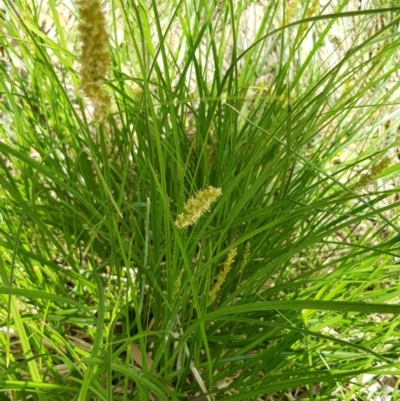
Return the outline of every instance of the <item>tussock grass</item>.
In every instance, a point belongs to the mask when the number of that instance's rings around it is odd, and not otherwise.
[[[392,399],[400,399],[397,391],[383,383],[398,376],[399,334],[399,213],[397,152],[399,125],[399,7],[375,3],[367,9],[355,10],[351,1],[332,1],[325,5],[314,1],[261,3],[238,1],[209,2],[188,0],[161,4],[111,1],[105,10],[112,62],[102,94],[113,103],[105,118],[93,118],[92,104],[80,94],[78,24],[64,18],[79,19],[74,4],[6,1],[1,23],[0,136],[0,399],[5,400],[186,400],[204,394],[209,399],[248,400],[285,400],[302,395],[304,400],[372,399],[370,383],[380,381],[376,394],[393,390]],[[211,186],[219,192],[189,226],[177,227],[176,220],[194,208],[186,202]],[[51,28],[42,22],[51,19]]]

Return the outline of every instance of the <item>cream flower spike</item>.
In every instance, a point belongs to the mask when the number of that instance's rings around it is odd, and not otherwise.
[[[81,69],[80,68],[81,81],[80,88],[85,96],[90,99],[94,107],[94,117],[96,121],[101,122],[105,119],[110,108],[111,102],[110,96],[104,91],[103,86],[104,80],[108,74],[111,61],[109,50],[109,37],[106,28],[106,19],[99,0],[77,0],[78,8],[81,20],[78,28],[80,33],[81,49],[80,59]]]
[[[219,188],[215,188],[210,186],[205,189],[198,192],[194,198],[190,198],[186,203],[184,207],[186,213],[182,213],[178,215],[175,224],[178,228],[185,228],[196,223],[201,216],[207,211],[208,211],[212,203],[222,194],[222,190]]]

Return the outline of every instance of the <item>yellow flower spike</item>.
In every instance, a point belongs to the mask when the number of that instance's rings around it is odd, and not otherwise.
[[[318,6],[319,6],[320,0],[313,0],[311,4],[310,3],[307,9],[305,18],[309,18],[313,17],[313,16],[317,10]],[[302,36],[306,31],[308,27],[308,23],[303,23],[300,28],[300,36]]]
[[[208,305],[209,306],[214,302],[217,295],[229,272],[236,256],[237,254],[237,248],[233,248],[228,254],[227,260],[225,262],[222,269],[218,275],[215,283],[211,291],[210,290]]]
[[[390,166],[391,160],[390,158],[386,157],[385,157],[379,161],[371,167],[368,173],[366,173],[362,174],[357,183],[352,186],[351,189],[355,191],[361,190],[379,177],[380,173],[388,167]]]
[[[110,96],[104,92],[103,86],[104,80],[108,73],[111,62],[109,48],[109,37],[106,28],[106,19],[99,0],[77,0],[78,8],[81,20],[78,28],[80,33],[81,49],[80,59],[81,69],[80,68],[81,81],[80,88],[85,96],[90,99],[94,107],[94,117],[96,121],[101,122],[105,119],[110,108],[111,102]]]
[[[219,188],[215,188],[210,186],[205,189],[198,192],[194,198],[189,199],[186,203],[184,207],[186,213],[182,213],[178,215],[175,224],[178,228],[185,228],[196,223],[201,216],[207,211],[208,211],[212,203],[222,194],[222,190]]]

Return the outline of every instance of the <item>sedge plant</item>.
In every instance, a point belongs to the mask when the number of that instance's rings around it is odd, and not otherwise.
[[[153,0],[137,2],[79,0],[75,2],[6,0],[1,16],[0,113],[0,400],[188,400],[192,399],[263,400],[342,400],[367,399],[391,392],[391,400],[400,399],[398,388],[400,288],[399,283],[399,201],[397,149],[399,142],[399,6],[377,0],[358,10],[349,0],[327,1],[170,1]]]

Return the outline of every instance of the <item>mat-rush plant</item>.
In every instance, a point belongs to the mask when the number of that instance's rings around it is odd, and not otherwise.
[[[398,187],[380,186],[397,175],[396,152],[399,115],[394,101],[399,82],[389,83],[400,71],[397,63],[399,8],[352,11],[347,1],[335,1],[324,7],[314,2],[267,2],[255,23],[256,31],[243,36],[249,16],[260,7],[253,1],[193,2],[111,2],[103,17],[108,26],[109,44],[97,48],[105,61],[110,50],[111,67],[94,78],[94,87],[82,85],[81,48],[66,15],[80,20],[84,43],[94,31],[78,8],[99,7],[99,2],[80,0],[75,10],[51,0],[47,3],[6,1],[2,19],[1,109],[0,242],[0,396],[2,400],[186,400],[205,393],[208,399],[249,400],[284,400],[292,390],[306,399],[366,399],[364,373],[372,374],[372,379],[396,377],[399,350]],[[327,55],[323,42],[329,40],[335,24],[356,23],[338,43],[343,50]],[[215,196],[197,214],[194,199],[203,199],[206,189],[214,188]],[[378,20],[384,22],[373,33],[368,30]],[[180,224],[186,215],[195,216],[189,224]],[[104,101],[96,110],[96,92]]]

